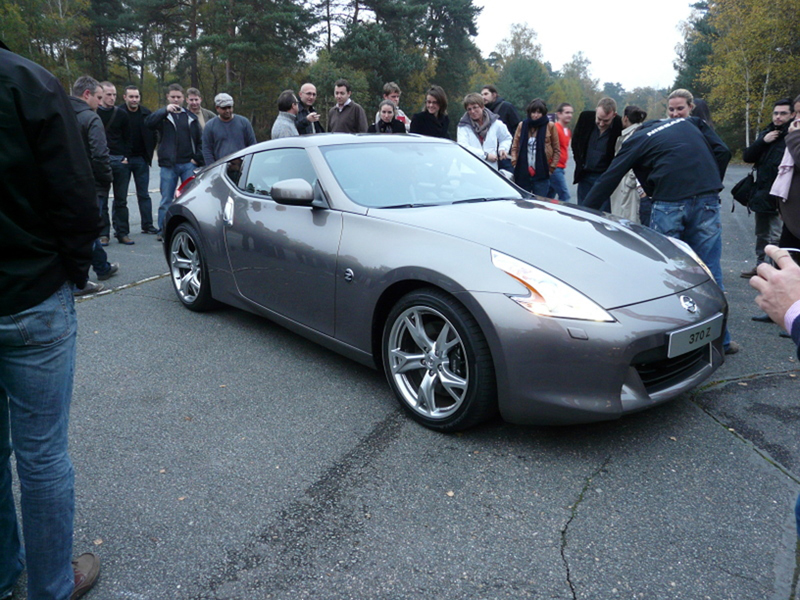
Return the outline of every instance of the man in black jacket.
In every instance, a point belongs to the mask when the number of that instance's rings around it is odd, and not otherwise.
[[[574,183],[578,185],[577,196],[579,205],[584,205],[588,194],[599,177],[606,171],[614,157],[616,142],[622,131],[622,121],[616,110],[616,102],[611,98],[605,97],[599,101],[595,111],[584,111],[580,114],[574,130],[571,144],[575,161]],[[600,210],[610,211],[610,193],[600,205]]]
[[[120,243],[133,246],[134,242],[129,236],[130,231],[127,198],[129,180],[128,159],[130,152],[130,133],[127,112],[122,108],[115,105],[117,96],[116,87],[110,81],[105,81],[100,84],[103,90],[102,102],[96,111],[103,124],[105,130],[113,177],[112,188],[114,196],[111,213],[111,223],[114,229],[115,236]],[[101,233],[101,244],[108,245],[110,231],[108,209],[108,190],[106,190],[104,201],[101,207],[104,223],[104,227]]]
[[[83,76],[78,78],[73,86],[71,101],[84,141],[84,150],[92,166],[98,203],[101,208],[103,199],[107,197],[108,186],[112,181],[112,170],[103,126],[100,118],[96,113],[102,94],[102,86],[94,79],[88,76]],[[117,263],[109,263],[100,238],[93,243],[92,266],[99,280],[105,280],[115,275],[120,267]],[[100,292],[104,285],[89,281],[83,289],[76,290],[75,295],[82,295]]]
[[[300,87],[298,111],[295,124],[300,135],[307,134],[324,133],[325,129],[319,121],[320,115],[313,106],[317,98],[317,91],[315,86],[310,83],[305,83]]]
[[[123,96],[124,102],[121,108],[127,113],[130,133],[130,153],[128,157],[127,172],[125,179],[125,189],[129,186],[130,178],[133,174],[141,220],[141,231],[145,234],[155,234],[159,231],[153,225],[152,202],[149,192],[149,173],[156,144],[155,131],[145,126],[144,121],[152,112],[140,103],[141,98],[138,86],[128,85]]]
[[[203,164],[201,129],[196,116],[184,108],[184,95],[182,86],[172,83],[168,88],[166,106],[150,114],[145,120],[145,125],[159,134],[158,161],[161,168],[160,189],[162,195],[158,211],[158,227],[159,233],[156,239],[161,242],[166,211],[172,202],[179,181],[182,182],[192,176],[195,168]]]
[[[697,116],[648,121],[625,142],[607,170],[598,179],[584,200],[585,207],[598,209],[631,168],[647,194],[653,201],[650,227],[658,232],[684,241],[693,249],[709,269],[718,285],[722,288],[720,203],[719,195],[731,152],[709,125]],[[723,343],[726,354],[733,354],[739,350],[739,345],[732,341],[726,327]]]
[[[10,52],[0,41],[0,186],[0,392],[0,598],[9,598],[24,567],[26,571],[29,598],[65,598],[84,593],[96,582],[100,559],[88,552],[72,562],[74,499],[74,473],[68,453],[68,425],[76,351],[77,320],[71,286],[83,287],[87,282],[93,242],[98,238],[100,222],[92,172],[70,102],[57,80],[43,68]],[[24,551],[20,536],[12,488],[11,451],[15,453],[23,519]]]
[[[485,85],[481,91],[481,95],[484,99],[485,107],[497,115],[507,128],[513,139],[517,128],[520,121],[520,118],[514,106],[509,102],[499,97],[497,88],[492,85]]]
[[[741,272],[740,277],[748,279],[755,276],[757,266],[766,260],[764,248],[768,244],[778,244],[781,234],[782,224],[775,198],[770,195],[770,190],[775,179],[786,147],[785,136],[793,116],[791,99],[785,98],[775,103],[772,115],[772,123],[760,133],[755,142],[743,151],[743,160],[748,163],[755,163],[756,173],[756,185],[748,206],[755,215],[756,257],[756,264],[752,269]]]

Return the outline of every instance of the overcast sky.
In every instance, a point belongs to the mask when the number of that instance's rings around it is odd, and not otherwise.
[[[662,0],[652,4],[634,0],[619,0],[613,3],[582,0],[550,3],[544,19],[531,15],[519,14],[519,6],[534,5],[510,0],[475,0],[475,5],[485,7],[478,21],[479,34],[475,41],[485,57],[509,34],[512,22],[526,23],[537,32],[544,59],[557,71],[580,50],[590,60],[592,77],[600,80],[601,87],[605,81],[621,83],[626,90],[649,86],[660,88],[670,87],[677,75],[672,65],[676,57],[675,46],[683,40],[678,24],[691,14],[690,0]]]

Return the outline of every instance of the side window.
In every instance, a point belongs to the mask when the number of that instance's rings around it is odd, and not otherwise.
[[[253,155],[247,175],[246,184],[239,186],[247,192],[259,195],[269,196],[272,186],[279,181],[298,178],[306,180],[313,187],[316,182],[316,175],[305,150],[296,148],[263,151]]]

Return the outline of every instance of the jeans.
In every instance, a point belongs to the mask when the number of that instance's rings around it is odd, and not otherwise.
[[[158,228],[160,232],[163,232],[164,223],[166,210],[172,203],[179,179],[182,182],[191,177],[196,166],[192,162],[174,165],[173,167],[161,167],[160,174],[160,191],[162,195],[158,211]]]
[[[544,179],[540,180],[533,180],[529,182],[528,191],[538,196],[543,197],[547,197],[547,193],[549,188],[549,179]]]
[[[98,238],[94,242],[92,248],[92,260],[91,258],[92,267],[96,275],[102,276],[109,272],[112,267],[107,259],[107,254],[105,251]]]
[[[128,168],[134,179],[141,222],[141,228],[143,232],[153,227],[152,201],[148,191],[149,181],[149,167],[145,159],[139,156],[128,157]]]
[[[546,195],[551,198],[557,198],[564,202],[570,202],[570,195],[568,186],[566,180],[564,168],[556,168],[554,172],[550,176],[550,181],[549,189]]]
[[[129,165],[122,163],[123,156],[117,156],[111,155],[111,166],[113,177],[113,192],[114,198],[112,206],[112,222],[116,238],[128,236],[130,232],[129,219],[129,213],[127,203],[127,196],[130,177],[130,172]]]
[[[580,182],[578,182],[577,196],[579,205],[584,205],[584,201],[597,180],[600,177],[601,173],[591,172],[584,172]],[[610,208],[610,198],[608,201],[608,208],[603,208],[607,213]]]
[[[13,315],[0,317],[0,597],[11,591],[25,565],[28,572],[28,600],[66,600],[73,593],[74,577],[71,563],[72,555],[74,502],[74,471],[67,452],[68,418],[71,399],[76,351],[77,322],[71,285],[65,283],[58,291],[37,306]],[[11,449],[15,454],[21,491],[21,510],[24,534],[24,550],[21,544],[12,490]]]
[[[764,263],[767,259],[764,249],[767,244],[773,244],[777,245],[781,235],[782,223],[781,216],[777,213],[763,213],[755,212],[755,230],[756,242],[755,251],[758,264]]]
[[[655,200],[652,204],[650,227],[658,232],[684,241],[693,249],[710,270],[720,289],[724,290],[721,267],[721,235],[720,202],[718,194],[708,194],[683,200],[668,202]],[[723,344],[726,349],[730,342],[730,335],[726,327],[724,334]]]

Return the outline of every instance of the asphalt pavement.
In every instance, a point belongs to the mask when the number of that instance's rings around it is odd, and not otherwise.
[[[382,375],[317,346],[265,320],[229,307],[200,315],[182,308],[172,290],[161,243],[140,231],[134,196],[130,200],[133,247],[111,242],[108,258],[122,264],[107,293],[79,300],[78,358],[71,421],[71,452],[76,470],[75,552],[95,551],[103,561],[99,584],[86,598],[115,600],[364,599],[686,599],[733,600],[794,598],[798,576],[793,508],[800,486],[800,400],[794,344],[778,336],[778,326],[752,322],[754,293],[738,273],[753,266],[753,217],[723,193],[723,272],[731,309],[730,330],[744,350],[730,358],[707,385],[666,405],[610,423],[560,428],[521,427],[496,421],[458,435],[438,435],[411,422],[401,412]],[[732,165],[725,181],[728,190],[748,169]],[[158,188],[157,167],[150,188]],[[25,596],[22,581],[15,597]]]

